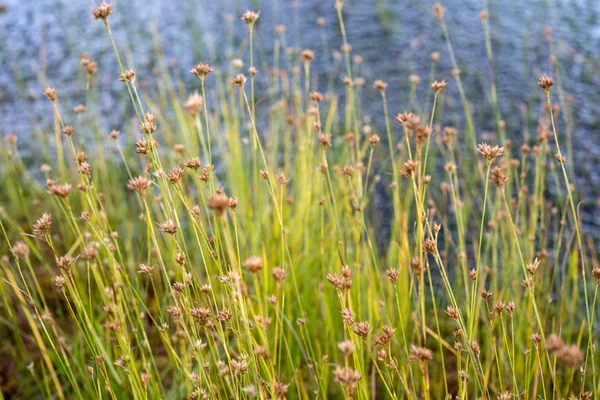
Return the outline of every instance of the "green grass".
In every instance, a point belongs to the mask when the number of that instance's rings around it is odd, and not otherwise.
[[[419,99],[416,79],[409,97],[415,114],[403,114],[387,101],[385,82],[364,82],[353,60],[341,3],[335,4],[345,51],[329,73],[328,93],[317,93],[312,51],[288,53],[282,28],[275,38],[272,59],[253,74],[256,40],[254,14],[245,14],[248,30],[246,76],[198,65],[194,87],[186,88],[167,68],[159,48],[156,80],[159,91],[145,93],[130,74],[113,39],[105,3],[95,10],[115,53],[102,61],[118,63],[123,75],[123,96],[139,128],[124,121],[120,134],[101,131],[94,95],[99,85],[94,68],[85,69],[86,109],[77,115],[64,108],[69,93],[47,91],[47,113],[54,119],[53,139],[46,148],[53,165],[26,165],[18,150],[28,146],[9,134],[0,146],[0,190],[2,353],[9,367],[2,382],[3,397],[26,398],[275,398],[440,399],[451,395],[460,398],[598,398],[596,302],[600,269],[593,241],[581,232],[570,158],[562,159],[561,146],[571,149],[570,136],[561,134],[553,106],[568,107],[555,92],[562,89],[560,78],[551,88],[540,81],[537,124],[538,138],[515,143],[503,138],[524,136],[504,130],[488,21],[482,14],[482,29],[490,71],[491,125],[496,127],[490,147],[480,145],[463,84],[441,8],[434,11],[445,39],[455,80]],[[366,118],[362,104],[368,90],[379,97],[379,112]],[[448,117],[447,103],[452,95],[463,105],[461,114]],[[433,56],[427,86],[438,80],[437,58]],[[443,126],[449,119],[464,121],[460,126]],[[36,179],[38,167],[47,182]]]

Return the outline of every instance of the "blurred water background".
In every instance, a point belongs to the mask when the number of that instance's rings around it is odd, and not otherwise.
[[[499,102],[508,137],[520,144],[523,140],[523,111],[534,121],[541,111],[541,92],[534,83],[540,73],[560,74],[567,98],[572,104],[570,117],[573,134],[574,163],[578,179],[578,189],[586,203],[585,225],[588,231],[596,232],[600,222],[596,206],[600,191],[600,2],[596,0],[489,0],[489,17]],[[297,49],[312,48],[317,55],[313,70],[318,72],[318,90],[326,91],[328,85],[341,93],[343,69],[331,72],[334,61],[333,50],[339,50],[342,41],[333,0],[167,0],[115,0],[111,24],[118,46],[125,50],[127,66],[135,68],[141,84],[150,94],[160,89],[152,75],[162,66],[189,91],[199,85],[188,71],[198,60],[229,68],[231,58],[247,59],[247,28],[238,18],[247,9],[261,10],[257,40],[258,66],[272,64],[275,25],[286,24],[286,45]],[[52,140],[52,112],[41,92],[45,86],[58,88],[61,105],[70,110],[85,99],[85,77],[79,62],[80,53],[86,52],[98,62],[97,121],[106,132],[132,122],[122,84],[118,82],[118,68],[103,24],[92,19],[93,0],[2,0],[0,17],[0,133],[17,133],[23,158],[34,166],[47,157],[36,147],[34,132],[44,133]],[[378,93],[370,88],[375,78],[389,82],[388,97],[392,114],[413,108],[408,99],[410,90],[409,75],[418,74],[423,81],[417,88],[417,95],[422,101],[430,89],[426,85],[431,67],[430,54],[439,50],[441,57],[436,77],[449,82],[447,101],[448,123],[460,127],[460,101],[451,74],[452,67],[441,28],[431,12],[434,1],[402,0],[346,0],[344,9],[346,25],[353,54],[363,57],[356,74],[366,79],[362,103],[376,130],[384,130]],[[485,138],[494,128],[484,34],[478,15],[483,6],[483,0],[452,0],[444,2],[448,27],[473,111],[475,127],[479,138]],[[546,27],[552,27],[552,38],[557,57],[557,66],[551,66],[548,39],[542,34]],[[325,27],[320,30],[315,22],[320,17],[325,19]],[[265,87],[258,86],[258,97],[266,95]],[[560,116],[561,133],[565,128],[565,115]],[[529,129],[533,141],[536,133],[533,123]],[[159,65],[160,53],[164,55],[165,65]]]

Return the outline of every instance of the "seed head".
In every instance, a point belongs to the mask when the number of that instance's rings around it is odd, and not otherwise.
[[[387,83],[381,80],[376,80],[373,85],[373,86],[376,90],[383,91],[387,88]]]
[[[20,259],[26,259],[29,257],[30,251],[29,247],[22,241],[17,241],[11,249],[12,254],[17,258]]]
[[[540,265],[540,262],[537,257],[536,257],[534,261],[531,263],[526,265],[526,268],[531,275],[535,275],[536,272]]]
[[[272,275],[275,280],[279,282],[284,280],[286,278],[286,274],[284,270],[283,269],[279,267],[275,267],[272,271]]]
[[[577,345],[567,345],[562,348],[557,354],[557,356],[563,363],[569,367],[574,367],[584,361],[585,357],[584,353],[581,351]]]
[[[492,171],[491,178],[490,176],[490,181],[500,189],[502,189],[508,180],[508,178],[501,167],[495,167]]]
[[[68,136],[71,136],[73,134],[74,130],[73,126],[67,125],[62,129],[62,133]]]
[[[556,354],[562,350],[565,345],[563,340],[555,334],[550,334],[546,339],[545,348],[551,353],[556,355]]]
[[[253,25],[258,19],[260,15],[260,11],[256,12],[252,11],[247,11],[245,12],[244,12],[241,18],[245,23],[249,25]]]
[[[443,81],[434,81],[431,86],[435,94],[438,94],[443,88],[447,86],[447,84],[446,82],[442,80]]]
[[[174,235],[176,234],[178,227],[172,219],[168,219],[168,220],[158,224],[161,231],[169,234]]]
[[[66,280],[61,276],[56,276],[54,279],[54,284],[55,286],[59,291],[63,289],[66,284]]]
[[[287,185],[290,181],[290,179],[285,176],[284,172],[280,172],[276,174],[276,178],[279,183],[283,185]]]
[[[231,80],[231,81],[234,86],[243,87],[247,80],[247,78],[242,74],[238,74],[236,77]]]
[[[140,264],[137,273],[143,275],[152,275],[154,271],[155,267],[151,265]]]
[[[229,206],[229,199],[226,195],[218,193],[209,197],[207,203],[209,208],[218,216],[222,216],[225,212]]]
[[[45,235],[50,229],[52,223],[52,219],[51,214],[47,213],[43,213],[42,217],[36,221],[33,226],[33,234],[36,236],[41,238],[45,236]]]
[[[336,366],[336,368],[334,371],[334,375],[335,381],[347,386],[352,385],[352,386],[361,379],[362,375],[358,372],[346,367]]]
[[[417,167],[417,161],[413,160],[408,160],[410,161],[405,162],[401,168],[400,171],[401,176],[407,177],[411,177],[415,171]]]
[[[458,320],[460,311],[459,310],[458,308],[452,306],[448,306],[445,312],[449,318],[456,320]]]
[[[128,82],[134,84],[135,82],[135,71],[132,69],[128,69],[123,71],[120,76],[119,81],[124,82]]]
[[[250,257],[246,259],[243,263],[244,267],[246,267],[249,271],[253,273],[257,273],[259,271],[263,268],[263,263],[262,258],[261,258],[257,256],[250,256]]]
[[[347,356],[351,354],[354,350],[354,345],[352,341],[351,340],[348,340],[338,343],[338,348],[343,355]]]
[[[273,389],[275,397],[276,398],[285,398],[288,390],[289,384],[284,384],[278,379],[276,379],[273,384]]]
[[[444,14],[446,10],[441,4],[437,3],[436,3],[433,8],[433,10],[435,17],[441,20],[444,16]]]
[[[57,264],[59,268],[68,271],[75,260],[70,256],[66,255],[67,256],[62,256],[58,259]]]
[[[516,307],[515,303],[511,301],[506,306],[506,311],[511,315],[513,314],[516,308]]]
[[[376,134],[372,134],[374,135],[370,136],[368,140],[372,147],[373,148],[375,147],[378,142],[379,144],[380,138],[380,136]]]
[[[95,259],[98,255],[98,251],[95,243],[88,244],[81,252],[79,256],[79,257],[85,260],[91,260]]]
[[[100,19],[105,21],[112,12],[112,4],[111,4],[104,1],[100,4],[95,8],[94,8],[92,12],[95,20],[96,20]]]
[[[182,181],[184,174],[184,170],[178,166],[175,166],[170,173],[169,172],[168,178],[171,184],[176,184]]]
[[[301,52],[301,61],[305,63],[308,63],[314,60],[315,59],[315,55],[313,51],[309,49],[306,49]]]
[[[156,117],[152,114],[148,112],[147,112],[145,116],[144,120],[140,125],[140,129],[144,134],[148,134],[149,135],[155,132],[157,128],[156,121]]]
[[[43,93],[48,99],[49,100],[53,102],[57,100],[56,99],[57,93],[55,88],[47,87],[43,92]]]
[[[412,345],[411,348],[411,359],[415,359],[421,361],[427,361],[432,359],[432,353],[429,349]]]
[[[357,322],[353,329],[354,333],[366,339],[368,335],[369,331],[369,323],[368,321],[365,321],[361,322]]]
[[[203,97],[196,91],[190,95],[184,104],[185,109],[191,117],[195,117],[202,110],[204,103]]]
[[[504,152],[504,147],[495,146],[493,147],[490,145],[486,143],[482,143],[478,145],[478,151],[483,157],[485,159],[489,162],[492,162],[496,157],[500,157]]]
[[[555,83],[554,79],[545,74],[543,74],[543,75],[539,77],[537,84],[548,93],[550,89]]]
[[[399,270],[397,269],[388,269],[386,272],[386,274],[389,280],[392,284],[394,284],[398,281],[399,275]]]
[[[60,185],[53,184],[47,187],[49,188],[51,194],[64,198],[68,197],[71,193],[72,187],[70,184],[66,184]]]
[[[319,92],[313,91],[315,92],[311,92],[310,95],[311,100],[315,102],[315,103],[319,103],[323,101],[323,94]]]
[[[198,63],[195,67],[190,70],[190,71],[193,75],[197,76],[202,79],[206,77],[207,75],[213,71],[214,71],[214,68],[207,64],[203,63]]]
[[[142,195],[144,194],[147,188],[151,185],[151,181],[146,178],[142,176],[138,176],[138,177],[130,179],[128,184],[127,187],[129,190],[133,190],[136,191]]]

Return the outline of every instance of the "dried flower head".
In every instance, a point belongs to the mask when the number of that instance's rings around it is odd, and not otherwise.
[[[184,162],[184,166],[189,169],[198,170],[201,166],[201,162],[199,157],[193,157],[193,158],[185,160]]]
[[[405,162],[401,168],[400,171],[401,176],[407,177],[411,177],[415,171],[417,167],[417,161],[413,160],[408,160],[410,161]]]
[[[356,323],[353,329],[354,333],[361,337],[366,339],[369,333],[370,327],[369,322],[367,321],[364,321]]]
[[[308,49],[306,49],[301,52],[301,56],[300,57],[302,62],[307,63],[308,63],[314,60],[315,58],[315,54],[312,50]]]
[[[380,91],[385,91],[388,85],[384,81],[380,80],[376,80],[373,85],[373,88]]]
[[[526,265],[526,268],[528,272],[532,275],[536,275],[535,274],[540,265],[540,262],[538,258],[536,257],[534,261],[531,263]]]
[[[125,69],[120,75],[119,81],[121,82],[125,82],[134,84],[135,82],[135,71],[132,69]]]
[[[229,206],[229,198],[225,195],[221,193],[216,194],[208,198],[208,207],[218,216],[222,216],[225,212]]]
[[[68,271],[75,260],[70,256],[66,255],[67,256],[61,256],[58,260],[57,262],[57,266],[61,269]]]
[[[243,266],[247,268],[250,272],[255,273],[259,272],[263,267],[263,263],[262,258],[261,258],[257,256],[251,256],[243,262]]]
[[[260,11],[256,12],[252,11],[247,11],[245,12],[244,12],[241,18],[245,23],[249,25],[253,25],[258,19],[260,15]]]
[[[34,223],[33,228],[33,234],[38,237],[42,237],[46,235],[50,229],[52,223],[52,219],[51,214],[47,213],[43,213],[42,217],[40,218]]]
[[[290,181],[290,179],[285,176],[284,172],[280,171],[282,172],[280,172],[276,174],[276,178],[279,183],[283,185],[287,185]]]
[[[426,361],[431,360],[433,356],[431,350],[427,349],[428,348],[419,347],[412,345],[411,348],[411,359],[415,359],[421,361]]]
[[[410,74],[409,77],[409,82],[413,85],[417,85],[421,82],[421,78],[418,75],[414,74]]]
[[[562,350],[565,345],[563,340],[555,334],[551,334],[546,338],[545,347],[550,353],[557,355],[556,354]]]
[[[172,170],[168,175],[168,178],[171,184],[176,184],[182,181],[184,174],[184,170],[178,166],[175,166]]]
[[[246,83],[247,79],[243,74],[237,74],[236,77],[231,80],[232,84],[236,86],[241,87]]]
[[[17,241],[13,246],[11,249],[11,252],[16,258],[21,259],[26,259],[29,257],[30,251],[29,247],[22,241]]]
[[[142,176],[138,176],[138,177],[130,179],[128,183],[127,188],[130,190],[136,191],[141,194],[143,195],[148,187],[151,185],[151,181],[146,178]]]
[[[149,112],[147,112],[144,118],[144,120],[140,125],[140,129],[144,134],[148,134],[149,135],[155,132],[157,128],[156,121],[156,117],[152,114]]]
[[[444,17],[444,14],[446,10],[440,3],[436,3],[433,8],[433,11],[436,18],[441,19]]]
[[[490,145],[486,143],[480,143],[477,148],[479,153],[489,162],[492,162],[496,157],[500,157],[504,152],[504,147],[494,146],[493,147]]]
[[[190,71],[193,75],[197,76],[202,79],[204,79],[207,75],[213,71],[214,71],[214,68],[207,64],[203,63],[198,63],[195,67],[190,70]]]
[[[195,117],[199,114],[203,107],[204,103],[203,97],[196,91],[190,95],[183,105],[185,109],[191,117]]]
[[[48,99],[49,100],[53,102],[56,101],[57,93],[56,89],[55,88],[47,87],[43,92],[43,93]]]
[[[376,134],[374,134],[370,136],[368,140],[372,147],[374,148],[380,140],[380,136]]]
[[[400,273],[398,269],[388,269],[386,272],[387,277],[392,284],[394,284],[398,281]]]
[[[47,184],[47,186],[51,194],[64,198],[68,197],[70,194],[72,189],[72,185],[71,184],[67,184],[59,185],[53,184],[49,186]]]
[[[354,350],[354,345],[352,341],[350,340],[345,340],[347,341],[339,342],[338,344],[338,348],[343,355],[347,356],[351,354]]]
[[[545,74],[541,75],[543,76],[540,76],[537,82],[538,85],[548,93],[550,89],[555,83],[554,79]]]
[[[100,19],[105,21],[112,12],[112,4],[111,4],[104,1],[103,2],[93,9],[92,13],[94,17],[95,21],[96,20]]]
[[[151,265],[140,264],[137,273],[143,275],[152,275],[154,271],[155,267]]]
[[[73,126],[67,125],[63,127],[62,132],[64,134],[68,136],[71,136],[73,134],[74,130]]]
[[[172,219],[168,219],[168,220],[158,224],[161,231],[168,234],[175,235],[177,231],[178,227]]]
[[[442,80],[443,81],[435,81],[431,84],[431,88],[432,88],[435,94],[438,94],[443,88],[447,86],[447,84],[446,82]]]
[[[456,320],[458,320],[460,312],[458,308],[452,306],[448,306],[445,312],[449,318]]]
[[[353,387],[362,377],[360,373],[351,369],[346,367],[337,366],[333,372],[335,381],[340,383],[348,387]]]
[[[272,271],[272,275],[275,280],[279,282],[284,280],[286,278],[286,274],[284,270],[283,269],[279,267],[275,267]]]
[[[557,354],[558,359],[563,362],[566,366],[570,367],[574,367],[584,361],[585,357],[584,353],[581,351],[577,345],[567,345],[562,348]]]
[[[508,178],[501,167],[495,167],[492,171],[490,179],[491,182],[499,188],[502,189],[508,180]]]
[[[323,97],[324,98],[322,93],[314,91],[315,92],[311,92],[310,95],[311,100],[315,102],[315,103],[319,103],[323,101]]]

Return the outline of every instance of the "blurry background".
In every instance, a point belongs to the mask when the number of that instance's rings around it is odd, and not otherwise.
[[[257,48],[259,70],[272,66],[276,24],[286,25],[284,47],[315,50],[316,58],[313,68],[318,74],[317,90],[343,92],[343,68],[336,63],[333,52],[339,49],[342,42],[333,0],[115,0],[111,24],[118,46],[126,51],[126,67],[135,69],[140,83],[148,95],[163,89],[153,75],[162,69],[179,81],[183,100],[199,83],[188,71],[197,61],[207,62],[234,76],[231,59],[239,58],[247,62],[247,27],[238,19],[245,9],[261,10],[258,23]],[[494,66],[500,104],[507,135],[519,145],[524,141],[523,132],[529,130],[531,145],[535,140],[535,122],[540,112],[541,92],[535,83],[539,73],[560,74],[566,97],[573,104],[568,116],[561,111],[559,129],[564,133],[566,116],[571,120],[578,188],[587,204],[586,227],[593,231],[600,221],[595,207],[600,191],[600,2],[596,0],[490,0],[488,5],[494,55]],[[45,86],[57,87],[62,107],[72,115],[72,108],[85,101],[85,74],[79,63],[80,53],[87,52],[99,65],[96,78],[99,82],[95,123],[107,132],[134,123],[126,106],[129,102],[118,79],[118,68],[103,23],[93,20],[91,12],[96,3],[92,0],[2,0],[0,19],[0,134],[17,133],[23,158],[36,166],[46,157],[35,144],[37,133],[52,139],[52,114],[42,91]],[[417,87],[417,99],[423,104],[429,91],[430,53],[439,51],[441,56],[435,79],[448,81],[447,124],[462,127],[459,117],[461,106],[451,72],[452,68],[441,28],[432,14],[433,1],[403,0],[346,0],[344,10],[353,56],[358,56],[355,75],[366,79],[361,99],[366,113],[372,117],[375,130],[383,131],[382,113],[378,93],[370,87],[376,78],[389,83],[388,94],[391,114],[416,108],[409,100],[411,74],[418,74],[423,81]],[[479,15],[484,0],[454,0],[442,2],[447,9],[445,17],[473,112],[476,131],[480,140],[495,128],[490,98],[488,66],[483,30]],[[551,36],[557,59],[556,65],[551,65],[549,39],[543,33],[547,26],[553,27]],[[267,95],[259,80],[258,97]],[[325,23],[321,29],[315,21],[324,17]],[[524,121],[533,121],[525,130]]]

